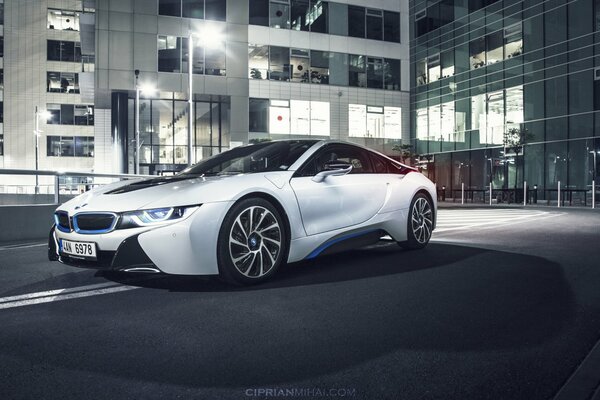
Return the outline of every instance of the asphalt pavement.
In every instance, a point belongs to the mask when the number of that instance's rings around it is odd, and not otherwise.
[[[115,275],[48,262],[43,242],[0,244],[0,399],[189,399],[308,398],[331,397],[362,399],[507,399],[592,398],[600,385],[600,370],[595,368],[600,346],[591,351],[600,339],[600,213],[579,210],[460,208],[441,210],[438,229],[426,250],[406,251],[385,240],[375,246],[285,266],[271,282],[251,288],[232,288],[208,278]]]

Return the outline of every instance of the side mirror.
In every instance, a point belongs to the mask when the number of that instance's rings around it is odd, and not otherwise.
[[[321,182],[328,176],[339,176],[348,174],[353,168],[352,164],[347,163],[338,161],[333,161],[335,162],[330,162],[325,164],[325,169],[317,174],[312,178],[312,181],[317,182]]]

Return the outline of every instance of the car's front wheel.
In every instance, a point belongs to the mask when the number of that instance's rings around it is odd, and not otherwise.
[[[417,193],[413,199],[410,206],[409,211],[407,227],[407,240],[399,243],[400,246],[408,250],[425,248],[431,238],[433,230],[433,208],[432,203],[428,197],[422,193]]]
[[[239,284],[253,284],[261,282],[273,275],[283,261],[286,253],[286,233],[282,217],[276,208],[267,200],[260,198],[249,198],[236,203],[227,214],[220,229],[218,245],[218,260],[220,277],[228,283]]]

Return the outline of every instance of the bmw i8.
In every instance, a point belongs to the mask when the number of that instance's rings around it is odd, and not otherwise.
[[[153,272],[184,275],[218,275],[228,282],[241,285],[261,282],[271,277],[281,265],[373,243],[388,235],[405,249],[420,249],[428,244],[436,223],[437,203],[435,185],[415,169],[365,147],[340,141],[318,140],[282,140],[237,147],[203,160],[173,176],[121,181],[95,188],[59,206],[54,213],[54,222],[49,235],[48,255],[51,260],[74,266],[129,272]]]

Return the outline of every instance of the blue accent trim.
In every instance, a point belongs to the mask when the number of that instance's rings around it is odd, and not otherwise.
[[[101,234],[111,232],[116,227],[118,220],[118,215],[114,213],[106,212],[85,212],[83,213],[78,213],[73,216],[73,229],[76,233],[83,234]],[[109,228],[100,230],[84,230],[79,228],[77,221],[79,215],[86,215],[84,214],[103,215],[109,215],[113,216],[113,222]]]
[[[59,212],[60,214],[64,214],[67,216],[67,220],[69,218],[68,213],[63,211],[61,211],[54,213],[54,215],[53,215],[56,227],[59,231],[66,233],[70,233],[71,231],[71,229],[62,227],[59,222],[58,216]]]
[[[381,230],[379,229],[372,229],[364,231],[357,232],[341,236],[333,239],[328,242],[326,242],[321,245],[308,255],[305,259],[312,259],[317,257],[321,253],[325,250],[333,245],[346,240],[372,233]]]

